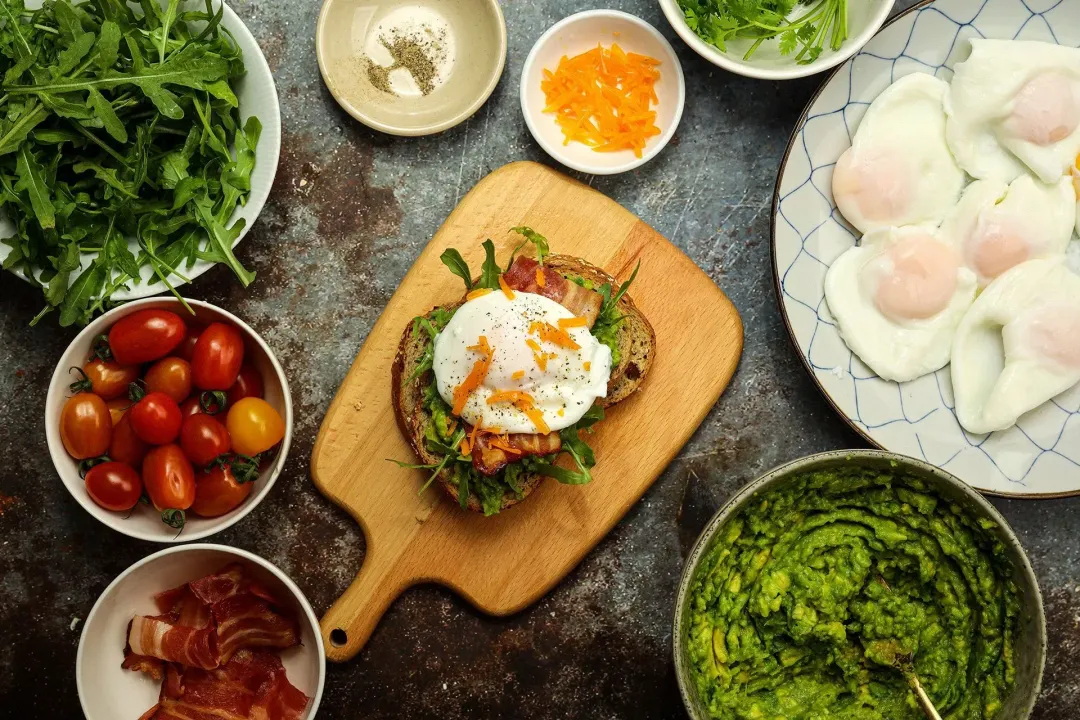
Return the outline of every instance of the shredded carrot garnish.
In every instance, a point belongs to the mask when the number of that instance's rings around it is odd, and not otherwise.
[[[543,341],[549,342],[560,347],[575,350],[580,349],[580,345],[574,341],[564,329],[554,327],[550,323],[539,321],[535,321],[530,324],[529,334],[535,334]]]
[[[486,402],[490,405],[501,403],[515,403],[522,400],[532,401],[531,396],[527,393],[521,391],[511,390],[506,391],[498,391],[491,394],[488,398]]]
[[[585,371],[590,371],[591,369],[591,361],[587,361],[583,363],[583,367]]]
[[[551,431],[544,420],[542,412],[534,406],[533,397],[527,393],[519,391],[501,391],[492,394],[487,400],[487,404],[509,403],[525,414],[534,425],[539,433],[545,434]]]
[[[547,359],[546,355],[542,353],[540,345],[535,340],[530,339],[526,340],[527,346],[533,351],[533,355],[538,367],[542,372],[546,371]]]
[[[513,300],[515,296],[514,292],[507,284],[502,275],[500,275],[498,279],[499,284],[502,291],[508,300]]]
[[[470,456],[471,445],[469,440],[467,438],[462,440],[460,447],[460,451],[463,456]]]
[[[470,301],[488,294],[492,292],[492,290],[488,288],[480,288],[470,291],[466,296],[466,301]]]
[[[463,382],[455,388],[453,395],[454,403],[452,410],[454,415],[460,415],[471,393],[481,385],[487,373],[493,358],[493,350],[488,343],[486,336],[481,335],[478,340],[478,344],[467,349],[480,353],[482,357],[476,361],[469,374]]]
[[[521,454],[521,450],[512,446],[510,443],[508,438],[499,436],[495,436],[490,439],[491,445],[506,452],[517,455]]]
[[[499,435],[503,432],[501,428],[497,426],[492,426],[488,428],[487,427],[486,432],[497,435]]]
[[[654,87],[660,78],[659,61],[651,57],[623,51],[617,43],[608,48],[600,46],[570,58],[563,56],[554,72],[545,68],[541,85],[546,101],[545,112],[555,113],[557,122],[564,135],[564,143],[580,142],[599,152],[631,150],[640,158],[648,139],[661,133],[651,106],[659,103]]]
[[[469,444],[472,448],[476,446],[476,440],[477,436],[480,431],[480,423],[476,423],[478,424],[474,425],[468,439]]]
[[[587,326],[587,319],[583,317],[575,317],[571,318],[563,318],[558,320],[558,326],[563,329],[577,327],[583,327]]]
[[[512,379],[517,380],[522,379],[525,375],[525,370],[518,370],[511,374]]]
[[[546,279],[542,268],[537,266],[535,273],[535,277],[536,283],[539,288],[545,287]]]

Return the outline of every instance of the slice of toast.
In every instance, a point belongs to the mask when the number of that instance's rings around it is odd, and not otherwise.
[[[392,369],[392,401],[398,426],[422,464],[437,464],[442,458],[428,451],[425,445],[425,433],[432,420],[423,403],[425,388],[435,380],[431,370],[419,377],[409,380],[420,360],[429,338],[422,329],[415,329],[411,322],[403,333]],[[624,294],[617,306],[624,318],[618,327],[618,345],[621,357],[618,366],[613,368],[606,397],[599,403],[606,408],[626,398],[640,387],[651,366],[656,347],[655,334],[651,325],[636,307],[629,295]],[[607,282],[617,289],[617,281],[601,269],[583,260],[563,255],[548,255],[544,264],[565,276],[580,276],[598,288]],[[507,488],[500,510],[504,510],[520,502],[538,486],[545,476],[523,472],[520,481],[522,492],[521,497]],[[448,494],[458,501],[458,488],[450,482],[450,472],[442,471],[437,480]],[[483,512],[478,497],[471,492],[467,507],[474,512]],[[454,311],[464,303],[463,299],[442,308]]]

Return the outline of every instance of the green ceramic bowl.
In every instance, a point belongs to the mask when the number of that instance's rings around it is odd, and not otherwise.
[[[730,519],[742,510],[760,493],[779,488],[794,478],[807,472],[844,468],[853,466],[907,474],[926,482],[942,497],[954,502],[976,518],[986,518],[995,524],[994,532],[1005,545],[1014,569],[1014,579],[1020,595],[1021,611],[1016,646],[1016,683],[997,717],[1001,720],[1025,720],[1030,717],[1040,690],[1046,655],[1046,628],[1042,597],[1031,565],[1015,534],[1005,520],[987,500],[965,483],[943,470],[909,457],[883,451],[860,450],[829,452],[806,457],[776,468],[750,483],[712,518],[694,545],[684,568],[677,597],[673,635],[675,669],[683,701],[692,720],[712,720],[698,696],[691,672],[686,646],[686,630],[689,614],[690,586],[702,557],[714,538]]]

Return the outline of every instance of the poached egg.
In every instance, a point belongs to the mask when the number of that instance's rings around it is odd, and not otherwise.
[[[537,294],[515,291],[489,291],[466,301],[435,340],[433,367],[438,393],[464,421],[492,433],[544,433],[560,430],[576,423],[606,391],[611,372],[611,350],[593,336],[583,320],[557,302]]]

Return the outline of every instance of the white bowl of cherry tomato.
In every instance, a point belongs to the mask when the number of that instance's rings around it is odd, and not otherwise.
[[[228,528],[251,512],[271,489],[284,464],[290,444],[293,421],[291,400],[285,373],[268,346],[248,325],[221,308],[201,301],[154,298],[128,303],[97,318],[72,341],[52,376],[46,406],[46,434],[53,462],[67,489],[88,512],[114,530],[136,538],[159,542],[194,541]]]

